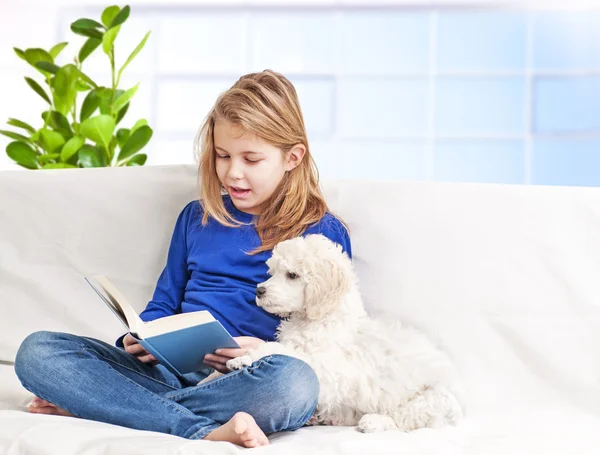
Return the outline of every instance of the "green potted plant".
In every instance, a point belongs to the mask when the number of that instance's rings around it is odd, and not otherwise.
[[[72,62],[59,67],[55,60],[69,43],[65,42],[57,44],[47,51],[41,48],[20,49],[14,48],[17,55],[42,75],[46,89],[33,78],[25,77],[26,84],[48,103],[48,108],[41,113],[41,128],[36,128],[21,120],[10,118],[7,123],[19,131],[0,130],[2,134],[13,140],[6,146],[6,154],[20,166],[30,169],[45,169],[144,165],[148,155],[139,152],[151,139],[153,132],[145,119],[140,119],[130,128],[119,127],[138,88],[139,84],[126,90],[119,89],[122,73],[143,48],[150,34],[146,34],[118,71],[115,67],[115,40],[130,13],[130,7],[110,6],[103,11],[100,22],[85,18],[79,19],[71,24],[71,31],[87,38]],[[111,86],[101,86],[84,73],[82,67],[85,60],[100,47],[109,59],[111,70]],[[84,98],[78,108],[78,97]]]

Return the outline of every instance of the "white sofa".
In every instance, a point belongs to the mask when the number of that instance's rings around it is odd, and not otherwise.
[[[348,223],[353,241],[354,258],[368,310],[397,316],[425,330],[450,353],[463,375],[468,391],[467,419],[457,428],[363,435],[349,427],[311,427],[272,436],[272,444],[259,453],[360,454],[600,454],[600,189],[436,183],[340,181],[323,183],[331,209]],[[105,273],[121,288],[140,312],[144,308],[165,260],[173,224],[181,208],[195,197],[196,173],[192,165],[151,167],[52,171],[13,171],[0,173],[0,361],[0,452],[4,454],[227,454],[243,450],[226,443],[196,441],[73,418],[28,414],[24,407],[32,396],[21,387],[10,364],[23,337],[36,330],[68,331],[113,342],[123,328],[82,279],[86,273]]]

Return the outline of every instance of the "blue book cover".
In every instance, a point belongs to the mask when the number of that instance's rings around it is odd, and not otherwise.
[[[206,354],[213,353],[220,348],[240,348],[237,343],[226,330],[218,320],[158,335],[147,337],[143,339],[136,337],[141,345],[149,352],[162,364],[173,372],[180,375],[209,367],[203,360]]]
[[[163,365],[174,373],[179,375],[205,369],[210,367],[204,363],[205,354],[211,353],[220,348],[236,348],[240,347],[234,339],[220,323],[206,310],[195,312],[171,315],[152,321],[144,322],[116,287],[105,277],[101,275],[95,275],[92,280],[85,278],[87,282],[138,342]]]

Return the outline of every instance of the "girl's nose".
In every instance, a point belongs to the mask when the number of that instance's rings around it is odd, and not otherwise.
[[[232,162],[228,173],[230,178],[233,179],[238,180],[243,178],[243,173],[239,165],[236,165],[236,164]]]

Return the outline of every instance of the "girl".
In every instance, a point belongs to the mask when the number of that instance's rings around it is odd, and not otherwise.
[[[350,256],[351,250],[349,236],[343,224],[329,212],[318,184],[318,174],[309,150],[303,119],[294,87],[285,77],[269,70],[244,76],[218,98],[201,129],[197,143],[199,151],[200,198],[187,204],[177,219],[170,245],[166,266],[160,276],[152,299],[140,316],[146,321],[177,313],[208,309],[236,339],[241,348],[220,350],[204,359],[211,368],[179,376],[168,371],[128,334],[119,338],[114,346],[95,339],[65,333],[35,332],[24,340],[17,354],[15,369],[22,384],[36,396],[29,408],[30,412],[74,416],[140,429],[174,434],[185,438],[228,441],[244,447],[254,447],[268,444],[267,433],[300,428],[310,419],[316,407],[319,390],[318,380],[309,365],[299,360],[281,354],[262,359],[242,370],[228,372],[225,362],[264,342],[273,340],[279,319],[255,305],[255,286],[269,277],[265,262],[278,242],[301,235],[320,233],[340,244]],[[227,374],[210,382],[198,385],[213,369]]]

